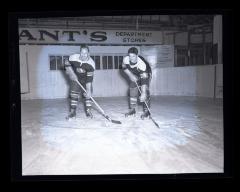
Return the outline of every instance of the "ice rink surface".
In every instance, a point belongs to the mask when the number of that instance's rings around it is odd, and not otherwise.
[[[87,119],[83,110],[83,105],[81,101],[79,103],[76,120],[67,121],[65,118],[68,114],[68,99],[40,100],[24,100],[21,105],[22,131],[22,175],[80,175],[103,174],[155,174],[178,173],[223,173],[223,106],[222,99],[214,99],[194,97],[166,96],[156,96],[151,98],[151,108],[152,116],[160,126],[159,130],[150,119],[141,120],[142,106],[138,106],[136,116],[125,118],[124,113],[128,111],[128,104],[127,97],[95,98],[95,99],[107,114],[113,119],[119,120],[123,123],[120,125],[109,122],[100,114],[96,108],[93,111],[94,119]]]

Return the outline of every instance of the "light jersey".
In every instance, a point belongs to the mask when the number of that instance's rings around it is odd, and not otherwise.
[[[81,60],[80,58],[80,54],[74,54],[70,56],[69,59],[70,64],[71,62],[72,67],[80,68],[84,67],[81,65],[86,64],[90,65],[95,71],[95,63],[91,57],[89,55],[89,59],[86,61]]]
[[[74,71],[78,76],[81,80],[86,80],[86,82],[91,82],[93,81],[93,77],[95,68],[95,63],[91,57],[89,57],[87,61],[84,61],[80,59],[80,54],[74,54],[69,57],[69,62],[72,67],[72,68]]]
[[[142,73],[146,73],[151,74],[151,68],[148,62],[144,60],[144,58],[140,56],[137,57],[137,63],[133,64],[130,64],[130,60],[129,56],[126,56],[125,58],[124,56],[123,63],[129,71],[130,71],[135,75],[139,77]]]

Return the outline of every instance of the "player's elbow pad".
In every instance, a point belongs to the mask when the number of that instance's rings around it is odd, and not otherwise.
[[[123,71],[125,71],[127,68],[126,64],[122,64],[121,66]]]
[[[148,80],[148,74],[146,73],[141,73],[140,76],[141,83],[142,85],[147,84]]]
[[[70,75],[72,72],[70,66],[66,66],[68,67],[65,67],[65,71],[67,75]]]
[[[86,79],[86,83],[92,82],[93,80],[93,72],[87,72],[87,74],[85,75],[87,75]]]

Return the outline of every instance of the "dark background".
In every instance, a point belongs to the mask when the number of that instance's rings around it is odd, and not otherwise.
[[[0,157],[6,161],[2,165],[4,171],[1,175],[5,178],[1,179],[5,186],[7,191],[79,191],[89,190],[94,186],[96,191],[102,190],[97,186],[108,187],[113,187],[112,191],[121,189],[120,187],[127,187],[123,190],[127,189],[136,191],[142,189],[142,184],[146,187],[145,191],[169,191],[169,189],[180,190],[179,186],[193,187],[191,191],[198,189],[202,191],[209,190],[213,191],[221,189],[223,185],[227,184],[227,190],[231,191],[230,187],[232,187],[237,178],[239,171],[236,167],[238,162],[236,159],[237,146],[234,142],[237,136],[235,128],[239,127],[237,107],[239,111],[239,106],[237,102],[237,88],[238,88],[236,76],[238,59],[233,58],[237,55],[234,51],[238,50],[236,34],[236,24],[238,21],[235,16],[236,12],[231,6],[224,6],[221,8],[216,8],[221,5],[213,1],[215,8],[203,8],[205,6],[211,4],[200,1],[193,3],[198,3],[197,8],[192,8],[186,5],[181,1],[173,1],[169,2],[171,7],[165,5],[161,0],[158,5],[149,2],[139,1],[135,2],[129,1],[126,3],[120,0],[106,2],[101,1],[97,3],[92,1],[90,6],[85,6],[84,1],[72,2],[53,2],[53,4],[45,3],[41,1],[32,1],[28,3],[19,2],[19,5],[15,3],[10,3],[7,14],[8,22],[5,28],[8,31],[1,38],[8,37],[8,49],[3,48],[2,55],[7,55],[7,62],[1,62],[1,65],[3,82],[9,81],[1,84],[6,86],[1,89],[2,103],[6,104],[6,108],[2,108],[2,114],[7,115],[6,117],[2,116],[4,120],[7,120],[6,125],[1,125],[1,129],[5,131],[1,136],[6,140],[5,144],[7,144],[4,153]],[[21,16],[43,17],[56,16],[106,15],[123,14],[195,14],[199,13],[206,14],[223,14],[223,43],[224,99],[224,140],[225,174],[207,174],[155,175],[111,175],[89,176],[53,176],[41,177],[37,176],[27,177],[21,177],[21,168],[20,113],[20,93],[19,70],[18,61],[17,26],[16,19]],[[115,184],[121,184],[118,188]],[[208,184],[206,188],[204,184]]]

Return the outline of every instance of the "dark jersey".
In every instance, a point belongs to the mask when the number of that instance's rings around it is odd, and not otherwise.
[[[91,82],[93,81],[93,77],[95,68],[95,63],[91,57],[86,61],[81,60],[80,58],[80,54],[74,54],[69,57],[69,61],[70,65],[79,79],[87,82]],[[68,67],[67,65],[66,67]]]
[[[122,66],[123,70],[125,70],[127,69],[132,73],[139,78],[142,84],[146,84],[151,78],[152,73],[151,68],[149,64],[142,56],[138,56],[137,61],[137,63],[131,63],[129,56],[125,56],[127,57],[124,57]]]

